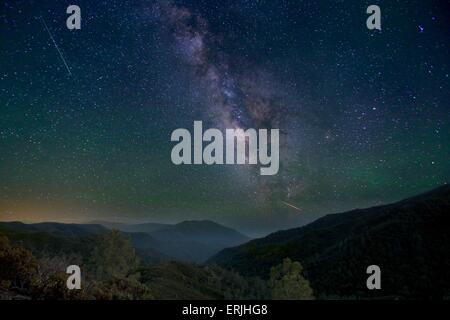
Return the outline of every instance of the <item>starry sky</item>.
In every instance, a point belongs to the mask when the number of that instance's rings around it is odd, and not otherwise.
[[[98,219],[129,222],[176,222],[189,219],[210,219],[255,235],[303,224],[326,214],[396,201],[447,183],[450,177],[450,124],[449,101],[450,12],[447,1],[361,1],[239,0],[35,1],[6,0],[0,5],[0,220],[42,221],[47,220],[84,222]],[[280,128],[280,172],[274,176],[261,176],[257,166],[201,165],[174,166],[171,161],[171,132],[178,128],[193,129],[193,120],[203,120],[204,127],[227,128]],[[380,5],[382,31],[366,29],[366,8],[372,4]],[[66,9],[71,3],[81,7],[81,30],[68,30]]]

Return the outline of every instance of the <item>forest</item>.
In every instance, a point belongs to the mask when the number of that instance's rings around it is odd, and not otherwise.
[[[182,299],[313,299],[314,295],[307,281],[303,277],[301,264],[286,259],[272,269],[269,280],[263,280],[257,277],[244,277],[235,272],[228,271],[215,265],[203,265],[171,261],[150,264],[141,261],[127,237],[118,230],[113,230],[103,235],[77,241],[71,238],[73,246],[64,254],[50,246],[36,255],[19,243],[14,244],[4,235],[0,235],[0,299],[34,299],[57,300],[77,299],[88,300],[113,300]],[[74,263],[80,264],[82,272],[82,285],[80,290],[68,290],[66,284],[68,276],[65,272],[65,268]],[[38,237],[46,235],[34,235]]]

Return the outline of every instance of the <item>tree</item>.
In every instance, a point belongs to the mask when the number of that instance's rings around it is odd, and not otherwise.
[[[87,290],[92,297],[96,299],[105,300],[152,299],[153,297],[148,287],[140,282],[139,264],[139,260],[129,240],[119,231],[114,230],[102,236],[98,244],[94,249],[91,257],[89,263],[87,278]]]
[[[84,295],[84,290],[68,290],[66,283],[67,278],[67,274],[62,272],[58,272],[53,274],[49,275],[44,279],[40,277],[37,280],[33,285],[31,289],[31,296],[33,299],[56,300],[78,300],[87,299],[88,297]]]
[[[269,283],[272,293],[272,298],[278,300],[310,300],[314,299],[314,295],[309,283],[302,275],[303,268],[299,262],[293,262],[290,258],[284,259],[282,264],[272,267],[270,277]]]
[[[37,275],[38,263],[34,256],[27,250],[20,246],[15,246],[11,245],[8,238],[4,236],[0,236],[0,286],[8,288],[21,290],[28,289]]]
[[[120,279],[127,278],[135,272],[139,265],[139,261],[134,250],[131,246],[129,240],[122,235],[119,230],[113,230],[102,237],[99,243],[93,251],[90,261],[90,266],[95,280],[106,281],[113,279]]]

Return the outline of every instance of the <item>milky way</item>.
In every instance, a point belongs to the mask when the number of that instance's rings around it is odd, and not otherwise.
[[[221,44],[217,36],[208,30],[208,22],[201,16],[184,7],[177,6],[171,1],[159,1],[154,7],[154,14],[159,18],[164,28],[172,35],[174,42],[174,49],[182,61],[191,66],[196,79],[204,89],[204,95],[210,99],[207,112],[216,115],[216,125],[226,128],[244,128],[255,127],[272,128],[274,124],[278,125],[276,113],[276,108],[270,105],[273,98],[268,90],[255,86],[261,70],[243,70],[241,67],[238,75],[229,61],[237,60],[243,64],[241,57],[228,56],[218,48]],[[250,77],[249,73],[257,73]]]
[[[290,157],[289,147],[285,135],[290,124],[282,116],[283,111],[287,111],[281,99],[285,93],[280,85],[276,84],[267,71],[260,67],[249,67],[249,63],[239,56],[233,55],[228,55],[220,49],[222,45],[220,38],[209,30],[208,23],[203,17],[184,7],[177,6],[171,1],[162,0],[155,5],[153,13],[159,20],[164,31],[169,33],[173,40],[173,48],[176,55],[185,63],[191,67],[194,79],[206,101],[204,105],[205,109],[204,117],[213,119],[212,125],[221,128],[245,129],[250,128],[262,129],[282,128],[281,147],[281,158],[284,165],[288,164]],[[260,178],[255,168],[248,167],[236,168],[234,175],[239,175],[235,183],[242,183],[239,178],[249,180],[252,185],[253,200],[257,200],[255,204],[258,208],[267,205],[272,206],[275,199],[275,204],[288,196],[289,176],[282,174],[271,179]]]

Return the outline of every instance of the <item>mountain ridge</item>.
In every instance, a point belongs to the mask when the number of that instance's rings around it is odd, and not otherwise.
[[[305,275],[309,278],[313,288],[321,296],[355,296],[363,298],[388,294],[402,296],[417,297],[424,294],[440,296],[450,295],[450,248],[450,186],[445,185],[430,191],[390,204],[364,209],[357,209],[342,213],[329,214],[305,226],[276,232],[262,238],[253,240],[236,247],[224,249],[209,259],[207,263],[214,263],[226,268],[234,270],[246,276],[259,276],[267,279],[270,267],[279,264],[282,259],[288,257],[304,264]],[[384,290],[380,292],[369,292],[365,286],[366,267],[376,263],[392,278],[384,279]],[[426,281],[416,282],[416,278],[426,278]],[[407,271],[403,275],[399,270]]]
[[[14,237],[24,237],[31,243],[35,238],[42,242],[44,238],[48,242],[65,241],[60,238],[71,238],[70,243],[76,242],[77,239],[95,236],[100,236],[112,229],[118,229],[129,237],[132,245],[143,259],[149,262],[156,262],[164,260],[173,260],[202,263],[214,254],[224,248],[243,243],[249,240],[249,238],[235,230],[208,220],[190,220],[171,225],[147,223],[134,225],[111,223],[104,222],[105,225],[91,223],[86,224],[46,222],[31,224],[18,221],[8,222],[0,222],[0,231],[4,230],[15,231]],[[46,244],[52,248],[54,244]],[[140,230],[147,230],[152,232],[144,232]]]

